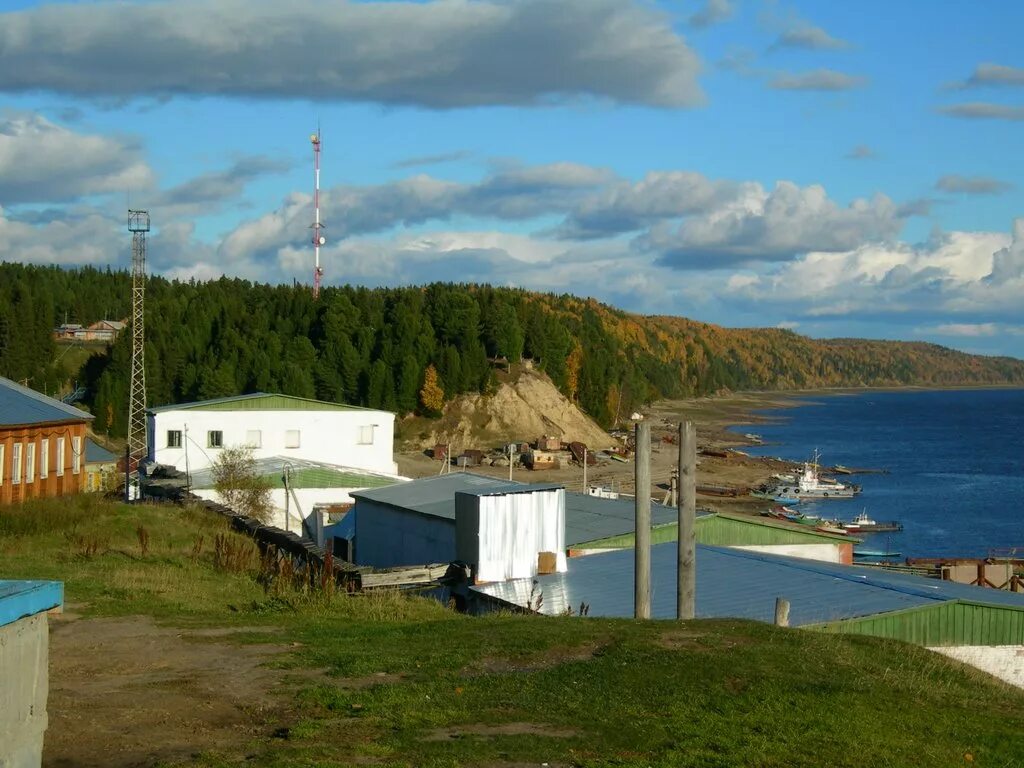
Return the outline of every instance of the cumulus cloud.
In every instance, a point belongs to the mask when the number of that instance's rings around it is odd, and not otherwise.
[[[641,246],[661,253],[660,263],[677,268],[716,268],[738,263],[784,261],[810,251],[827,252],[845,251],[867,242],[888,240],[898,234],[902,226],[897,206],[882,194],[869,200],[859,199],[844,209],[829,198],[822,186],[814,185],[803,188],[784,180],[768,193],[757,184],[745,185],[742,194],[728,204],[701,215],[688,218],[676,228],[664,223],[655,226],[641,242]]]
[[[1012,184],[991,177],[977,176],[971,177],[951,174],[942,176],[936,183],[935,188],[943,192],[976,195],[989,195],[998,194],[1012,189]]]
[[[705,28],[729,20],[734,13],[734,9],[732,0],[708,0],[702,9],[690,16],[689,21],[690,25],[696,28]]]
[[[619,181],[585,198],[569,214],[557,230],[559,237],[575,239],[592,239],[637,230],[664,218],[675,218],[711,209],[726,203],[742,193],[743,185],[731,182],[711,180],[699,173],[685,171],[649,172],[641,181],[634,183]]]
[[[938,111],[949,116],[970,119],[990,119],[1016,121],[1024,120],[1024,107],[1011,106],[987,102],[967,102],[939,107]]]
[[[185,95],[360,101],[442,108],[484,105],[536,105],[579,96],[666,107],[686,107],[701,103],[698,57],[673,30],[668,18],[647,6],[626,0],[438,0],[422,3],[241,0],[157,0],[133,3],[107,2],[51,5],[0,14],[0,89],[11,92],[44,90],[88,97],[128,98]],[[319,51],[312,66],[309,50]]]
[[[850,47],[848,42],[832,36],[822,28],[803,22],[799,22],[785,29],[773,45],[772,49],[785,48],[795,48],[815,50],[831,50],[844,49]]]
[[[67,201],[88,195],[147,189],[153,184],[153,173],[143,159],[140,147],[131,139],[77,133],[55,124],[36,113],[10,113],[0,118],[0,200],[7,204]]]
[[[793,74],[794,73],[780,74],[770,82],[770,87],[777,90],[822,91],[843,91],[855,89],[866,84],[866,78],[828,69],[819,69],[810,72]]]
[[[926,243],[915,245],[895,241],[868,243],[841,253],[812,252],[757,276],[757,280],[728,289],[734,302],[747,304],[756,303],[766,310],[771,307],[814,318],[871,317],[903,317],[919,326],[922,319],[932,319],[933,325],[982,324],[1004,318],[1019,323],[1022,313],[1019,297],[1024,283],[1024,221],[1017,221],[1013,238],[999,232],[951,232],[937,235]]]
[[[144,199],[145,205],[158,210],[164,219],[207,214],[218,210],[228,203],[235,203],[250,183],[267,174],[283,173],[290,169],[291,162],[264,156],[255,155],[237,158],[228,168],[201,174],[171,188],[157,192]]]

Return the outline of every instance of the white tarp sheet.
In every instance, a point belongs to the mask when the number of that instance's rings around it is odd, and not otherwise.
[[[489,582],[531,577],[537,574],[539,552],[551,552],[556,554],[556,570],[564,573],[567,569],[565,551],[565,500],[563,488],[530,492],[479,496],[477,581]]]

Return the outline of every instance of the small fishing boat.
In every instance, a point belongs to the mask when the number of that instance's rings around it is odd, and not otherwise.
[[[839,525],[851,532],[898,532],[903,530],[902,524],[896,521],[887,521],[879,522],[872,519],[868,516],[865,509],[852,521],[847,522],[839,521],[834,521]]]

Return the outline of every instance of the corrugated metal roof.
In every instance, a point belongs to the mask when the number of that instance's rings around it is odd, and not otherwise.
[[[0,426],[9,426],[30,424],[78,421],[84,421],[93,419],[92,415],[0,376]]]
[[[773,622],[775,598],[782,597],[790,601],[790,621],[793,626],[830,622],[960,599],[1024,609],[1024,595],[857,566],[845,566],[697,544],[697,580],[696,613],[699,618],[742,618]],[[474,587],[477,591],[514,605],[525,606],[536,581],[535,591],[543,591],[542,613],[553,615],[564,613],[568,607],[576,611],[582,601],[590,606],[590,616],[625,617],[633,616],[634,551],[623,550],[568,560],[568,572]],[[674,619],[676,606],[676,545],[671,543],[652,546],[652,618]]]
[[[104,448],[90,438],[87,438],[86,442],[85,459],[86,463],[107,463],[116,461],[118,457],[113,453]]]
[[[259,476],[267,478],[273,487],[280,488],[284,486],[281,477],[286,465],[290,467],[292,471],[290,486],[295,489],[330,488],[375,488],[394,485],[397,481],[395,477],[356,469],[289,457],[274,456],[254,459],[254,470]],[[191,480],[192,487],[196,489],[213,489],[214,485],[212,466],[192,473]]]
[[[384,411],[343,404],[315,400],[287,395],[258,392],[254,393],[179,404],[173,404],[146,409],[150,413],[157,413],[180,410],[248,411],[253,410],[320,411],[328,410],[337,411],[369,411],[381,413],[389,413]]]
[[[635,502],[634,498],[622,499],[607,499],[566,491],[566,546],[572,547],[602,539],[635,532]],[[677,521],[677,509],[651,503],[652,525],[657,526]]]
[[[529,489],[538,490],[563,487],[556,484],[539,485],[533,486],[466,472],[456,472],[375,489],[355,492],[352,497],[450,520],[455,520],[455,493],[460,492],[472,493],[476,492],[485,495],[507,492],[522,492]]]

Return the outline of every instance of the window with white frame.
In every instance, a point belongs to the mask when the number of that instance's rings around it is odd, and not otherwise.
[[[49,439],[45,438],[41,440],[40,447],[40,471],[39,473],[40,479],[45,479],[48,477],[49,465]]]
[[[248,430],[246,433],[246,446],[254,449],[262,447],[262,435],[261,430]]]
[[[5,469],[5,445],[0,442],[0,486],[2,486],[4,481]]]
[[[72,473],[76,475],[80,473],[82,454],[82,441],[80,436],[72,436]]]
[[[182,448],[182,430],[167,430],[167,437],[166,448]]]
[[[21,484],[22,460],[22,453],[23,447],[21,443],[14,443],[12,446],[12,459],[11,466],[12,484]]]
[[[207,432],[207,448],[223,448],[223,432],[220,430],[211,430]]]
[[[361,445],[372,445],[374,441],[374,430],[376,425],[365,425],[359,427],[357,443]]]
[[[56,476],[63,476],[65,471],[65,437],[58,437],[56,445]]]
[[[36,445],[33,441],[26,445],[25,474],[25,479],[26,483],[33,483],[35,478],[35,467]]]
[[[285,435],[284,448],[300,448],[301,437],[300,430],[286,430]]]

